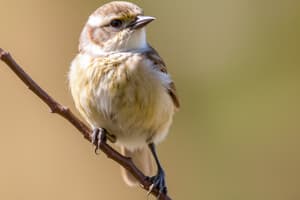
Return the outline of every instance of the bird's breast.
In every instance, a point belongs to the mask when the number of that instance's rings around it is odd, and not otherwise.
[[[72,87],[79,88],[77,99],[79,110],[84,113],[86,119],[95,127],[103,127],[113,134],[115,134],[121,143],[130,143],[131,147],[135,143],[140,143],[138,140],[144,141],[151,140],[157,132],[166,132],[171,121],[174,110],[173,104],[164,86],[164,82],[168,81],[169,77],[162,74],[151,66],[151,61],[143,58],[140,54],[115,54],[108,57],[92,59],[87,66],[78,66],[80,71],[76,81],[79,85]]]

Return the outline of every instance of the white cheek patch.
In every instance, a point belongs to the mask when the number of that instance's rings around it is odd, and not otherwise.
[[[101,23],[101,21],[102,21],[100,16],[91,15],[89,18],[87,23],[91,26],[94,27],[99,27]]]

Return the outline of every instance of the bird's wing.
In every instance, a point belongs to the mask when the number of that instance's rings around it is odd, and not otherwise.
[[[156,69],[161,72],[164,73],[168,74],[167,69],[167,68],[164,62],[157,52],[151,46],[151,50],[146,52],[145,51],[145,55],[148,59],[152,60],[155,68]],[[180,107],[180,102],[177,94],[175,85],[173,81],[167,86],[169,87],[166,88],[176,108],[179,109]]]

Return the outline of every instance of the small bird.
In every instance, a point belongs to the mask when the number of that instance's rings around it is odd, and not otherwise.
[[[140,170],[149,177],[152,182],[152,187],[158,188],[160,192],[167,192],[165,180],[165,174],[156,154],[155,145],[162,141],[167,135],[174,113],[179,107],[179,100],[177,96],[175,86],[167,71],[165,63],[155,50],[147,43],[145,27],[156,18],[143,15],[143,10],[135,4],[123,1],[113,1],[102,6],[90,15],[82,31],[79,41],[79,51],[71,64],[69,74],[69,83],[71,92],[75,105],[79,112],[94,130],[92,138],[98,149],[102,138],[108,135],[116,139],[115,144],[120,147],[123,155],[130,157]],[[123,168],[124,181],[129,185],[138,185],[137,180]],[[154,160],[157,166],[156,173],[153,164]]]

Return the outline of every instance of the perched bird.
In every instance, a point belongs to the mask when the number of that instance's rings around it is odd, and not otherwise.
[[[94,130],[93,139],[95,144],[99,146],[100,138],[107,134],[116,138],[116,145],[120,146],[122,153],[126,156],[131,157],[139,169],[148,176],[153,183],[153,187],[157,187],[160,192],[166,192],[165,175],[163,169],[160,164],[155,149],[155,145],[160,142],[167,136],[174,112],[179,108],[179,102],[176,92],[175,86],[168,73],[164,62],[155,50],[147,43],[146,38],[145,26],[156,18],[144,15],[141,8],[132,3],[121,1],[113,1],[102,6],[89,16],[80,36],[79,52],[71,64],[69,75],[69,84],[76,108]],[[134,185],[139,184],[130,173],[123,169],[123,177],[127,184]],[[154,176],[153,160],[157,165],[157,172]]]

